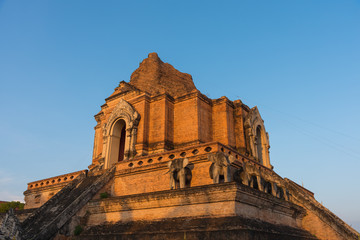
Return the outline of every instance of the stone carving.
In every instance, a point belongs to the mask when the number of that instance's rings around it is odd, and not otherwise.
[[[188,158],[179,158],[168,162],[169,171],[170,175],[170,188],[173,189],[179,188],[189,187],[191,182],[192,176],[191,170],[192,166],[189,162]]]
[[[223,176],[224,182],[231,182],[232,178],[231,163],[235,161],[235,159],[232,155],[228,156],[221,152],[218,152],[214,154],[208,154],[208,158],[212,163],[209,170],[210,176],[212,180],[213,178],[213,183],[219,183],[220,181],[220,176]]]
[[[251,156],[258,160],[261,164],[269,168],[271,168],[269,156],[269,149],[270,147],[268,134],[265,129],[264,122],[261,117],[257,107],[253,107],[245,118],[244,120],[244,124],[246,140],[246,144]]]
[[[271,181],[270,181],[266,178],[261,178],[260,183],[261,187],[263,190],[265,192],[273,195],[273,188],[272,184],[273,185]]]
[[[243,182],[248,183],[244,185],[247,185],[253,188],[257,185],[257,186],[260,191],[263,191],[263,187],[261,183],[261,172],[258,166],[250,162],[244,162],[243,165],[244,170],[243,177]]]
[[[241,164],[241,167],[235,170],[233,174],[233,178],[235,182],[240,183],[244,185],[249,186],[250,177],[247,170],[246,163],[244,162],[238,162],[238,164]]]
[[[115,122],[116,122],[120,119],[124,120],[126,126],[126,130],[125,143],[126,143],[124,151],[124,160],[126,160],[134,157],[136,154],[135,146],[137,133],[137,129],[140,119],[140,115],[129,103],[122,99],[120,99],[118,103],[113,110],[107,122],[103,126],[103,143],[104,147],[103,156],[102,156],[105,160],[105,168],[111,168],[110,157],[110,151],[109,153],[111,138],[111,129]]]
[[[274,174],[261,168],[255,164],[249,161],[237,162],[242,167],[234,171],[233,179],[237,182],[259,190],[267,193],[279,198],[283,199],[287,201],[289,200],[290,195],[288,191],[284,186],[282,182],[283,180],[279,177],[274,176]]]
[[[278,181],[274,182],[273,181],[272,187],[273,185],[273,190],[272,195],[285,200],[288,201],[289,199],[289,194],[288,190],[286,190],[283,184],[282,184]]]

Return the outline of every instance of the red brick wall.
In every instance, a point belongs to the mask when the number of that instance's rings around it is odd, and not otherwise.
[[[228,143],[231,147],[235,147],[236,143],[235,144],[235,139],[234,116],[234,108],[228,104],[226,104],[226,126],[223,127],[227,127],[227,131]]]
[[[205,103],[202,99],[198,98],[198,108],[199,128],[199,140],[204,143],[207,142],[211,142],[212,140],[212,108],[210,104],[206,102]]]
[[[317,216],[313,213],[311,211],[307,210],[307,215],[303,218],[302,223],[303,228],[320,239],[325,240],[335,240],[339,239],[345,240],[345,239],[335,232],[334,229],[324,222]]]
[[[178,145],[183,144],[187,142],[192,142],[198,140],[198,118],[197,97],[193,98],[178,102],[174,105],[174,145]]]
[[[164,144],[165,140],[166,128],[166,98],[162,98],[158,100],[150,103],[149,120],[149,150],[156,150],[158,147],[154,145],[160,144]]]
[[[243,114],[243,110],[240,102],[234,102],[235,106],[234,113],[234,123],[235,139],[236,149],[241,153],[245,154],[246,150],[245,135],[244,131],[243,118],[242,119]]]
[[[245,148],[245,144],[241,106],[235,109],[231,101],[224,97],[210,102],[197,93],[192,93],[181,98],[175,99],[165,95],[160,95],[156,97],[151,97],[143,94],[139,95],[132,93],[121,97],[127,101],[134,107],[141,117],[139,122],[137,134],[136,149],[140,154],[159,152],[189,145],[214,141],[217,141],[232,147]],[[103,115],[99,125],[96,130],[94,149],[94,158],[103,152],[103,125],[108,119],[120,98],[108,101],[102,111]]]

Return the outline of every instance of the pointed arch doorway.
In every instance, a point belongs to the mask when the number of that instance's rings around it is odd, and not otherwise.
[[[120,98],[118,104],[116,105],[107,121],[103,126],[103,150],[104,165],[105,169],[111,168],[114,165],[120,161],[125,161],[131,159],[136,155],[136,151],[135,146],[137,134],[137,129],[140,119],[140,115],[129,103]]]

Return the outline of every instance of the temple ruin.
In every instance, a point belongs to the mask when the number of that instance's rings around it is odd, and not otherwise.
[[[73,239],[75,234],[77,239],[263,239],[358,239],[360,234],[315,200],[314,193],[290,180],[278,175],[271,164],[269,155],[270,141],[263,120],[257,107],[250,108],[240,100],[232,101],[225,97],[210,99],[197,89],[190,75],[179,71],[169,64],[162,61],[155,52],[150,54],[133,73],[129,82],[122,81],[105,101],[95,118],[96,122],[92,162],[88,169],[28,183],[25,193],[26,211],[12,212],[2,217],[1,234],[4,239]]]

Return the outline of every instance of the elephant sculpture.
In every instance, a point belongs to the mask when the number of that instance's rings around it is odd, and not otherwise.
[[[244,162],[243,165],[243,171],[241,174],[242,183],[253,188],[255,188],[255,185],[261,191],[263,191],[263,187],[261,179],[261,172],[259,168],[254,164],[249,162]]]
[[[273,188],[272,186],[273,184],[265,178],[266,179],[262,178],[261,177],[260,184],[262,185],[261,188],[262,188],[264,192],[271,194],[273,194]]]
[[[213,179],[213,183],[219,183],[220,181],[220,177],[223,176],[224,182],[231,182],[232,180],[231,165],[231,163],[235,161],[235,158],[232,156],[228,156],[221,152],[218,152],[214,154],[208,154],[208,158],[212,163],[210,167],[209,172],[211,179]]]
[[[276,197],[284,200],[289,201],[291,197],[291,195],[284,185],[282,180],[280,179],[274,174],[268,171],[265,171],[257,166],[253,163],[249,161],[239,161],[238,163],[241,167],[236,169],[233,174],[233,179],[237,182],[250,187],[255,188],[261,191],[272,195]]]
[[[232,173],[232,177],[235,182],[248,186],[249,186],[250,177],[247,172],[246,169],[245,162],[238,162],[238,166],[240,163],[241,167],[240,168],[236,168],[234,172]]]
[[[273,195],[281,199],[283,199],[287,201],[289,201],[289,193],[283,185],[279,182],[274,182],[273,185]]]
[[[170,188],[173,189],[179,188],[189,187],[191,182],[192,177],[191,168],[191,164],[189,164],[189,162],[188,158],[179,158],[168,162],[168,165],[169,169],[168,173],[170,173]]]

